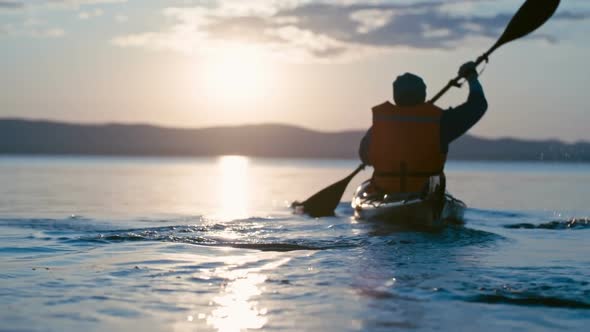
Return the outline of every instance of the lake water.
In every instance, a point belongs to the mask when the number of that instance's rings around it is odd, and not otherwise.
[[[345,176],[356,167],[356,161],[284,160],[225,157],[205,159],[0,157],[0,331],[246,331],[389,331],[393,330],[506,331],[587,331],[590,324],[590,223],[590,164],[487,163],[450,162],[447,168],[448,190],[469,205],[466,224],[435,232],[401,231],[384,225],[353,220],[349,201],[355,186],[370,175],[367,171],[356,176],[334,217],[317,219],[290,214],[288,202],[304,198]]]

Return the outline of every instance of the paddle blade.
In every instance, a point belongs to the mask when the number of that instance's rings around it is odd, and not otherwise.
[[[294,203],[294,208],[302,208],[304,213],[314,217],[334,216],[334,211],[339,203],[346,188],[350,180],[351,179],[346,178],[320,191],[309,198],[302,203]]]
[[[522,37],[534,31],[544,24],[548,19],[552,17],[560,4],[560,0],[527,0],[511,20],[506,29],[498,41],[488,53],[490,53],[494,50],[502,45],[514,40]]]
[[[333,216],[336,208],[340,202],[346,188],[354,176],[364,168],[364,165],[360,165],[355,171],[345,178],[323,189],[303,202],[293,202],[291,206],[295,209],[295,211],[304,213],[314,217]]]

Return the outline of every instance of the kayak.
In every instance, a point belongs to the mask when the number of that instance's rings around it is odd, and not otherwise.
[[[437,227],[449,224],[462,224],[464,221],[464,213],[466,209],[466,204],[445,192],[441,194],[440,187],[440,178],[437,176],[431,178],[428,190],[424,193],[408,194],[399,195],[399,194],[390,195],[372,192],[369,190],[370,184],[370,180],[366,181],[358,187],[353,197],[351,204],[355,212],[355,218],[364,220],[384,222],[412,226],[418,226]]]

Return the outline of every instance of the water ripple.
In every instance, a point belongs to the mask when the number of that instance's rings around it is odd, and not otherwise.
[[[352,247],[358,245],[353,241],[348,241],[345,239],[340,239],[336,241],[325,241],[301,240],[297,239],[289,240],[264,240],[264,237],[259,235],[253,238],[246,236],[247,240],[223,238],[226,232],[233,233],[247,233],[260,232],[260,229],[253,229],[241,226],[237,227],[215,224],[211,225],[199,226],[175,226],[119,231],[104,232],[96,235],[87,236],[83,236],[67,240],[68,243],[93,242],[104,243],[119,242],[150,241],[171,242],[192,244],[208,246],[215,246],[228,247],[266,251],[320,250],[333,248]]]
[[[505,228],[514,229],[542,229],[553,230],[576,229],[586,229],[590,228],[590,218],[573,218],[568,220],[556,220],[549,222],[540,224],[524,223],[510,224],[504,225]]]
[[[507,304],[527,306],[539,306],[560,308],[583,309],[590,309],[590,303],[576,300],[556,297],[546,297],[533,294],[529,294],[518,296],[511,296],[503,294],[482,294],[466,298],[465,300],[469,302],[479,302],[491,304]]]

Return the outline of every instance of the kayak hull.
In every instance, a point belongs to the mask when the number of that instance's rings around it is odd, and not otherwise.
[[[364,220],[384,222],[403,225],[411,225],[436,227],[451,224],[462,224],[464,221],[464,214],[467,206],[461,201],[454,198],[448,194],[443,195],[434,193],[402,199],[389,198],[385,195],[377,198],[373,195],[366,194],[369,186],[369,182],[364,182],[357,190],[352,200],[352,206],[355,212],[355,218]]]

